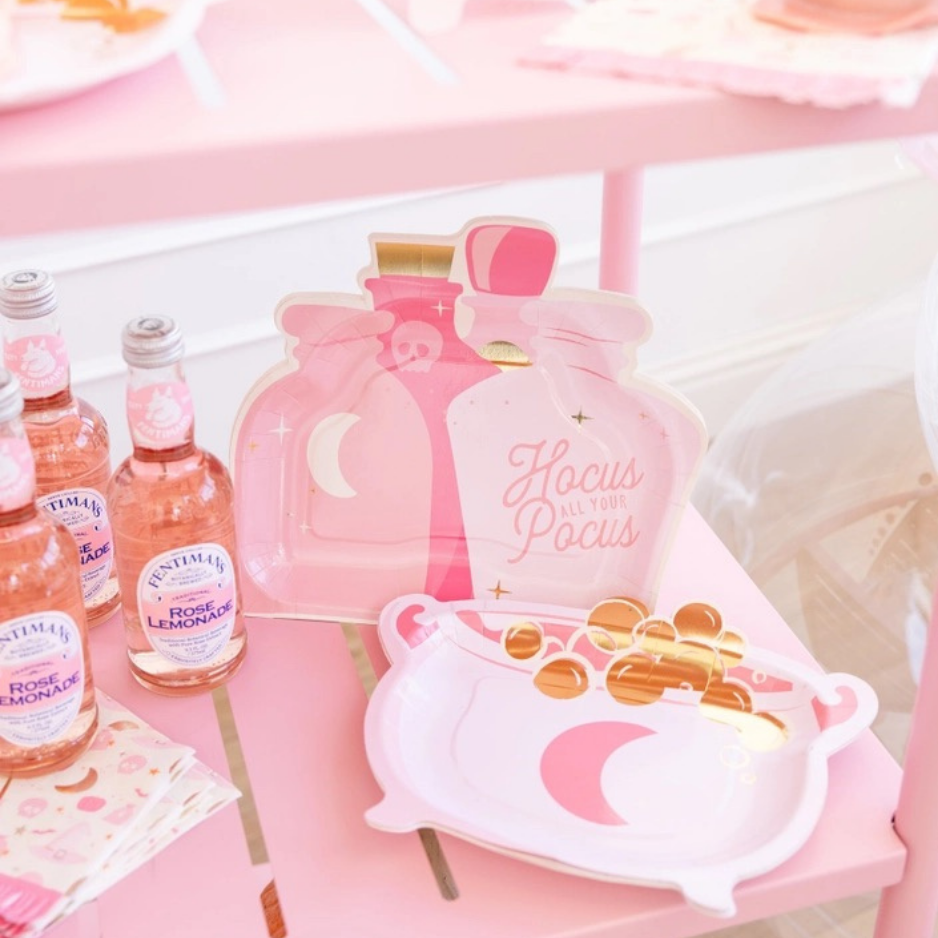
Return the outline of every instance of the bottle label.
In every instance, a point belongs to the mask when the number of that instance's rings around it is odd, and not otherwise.
[[[137,444],[154,449],[167,449],[186,442],[193,423],[194,413],[191,394],[185,382],[165,382],[134,389],[127,388],[127,413],[133,437]]]
[[[38,498],[37,504],[51,513],[66,525],[77,542],[80,556],[83,597],[86,604],[95,598],[106,586],[111,572],[113,559],[111,527],[104,498],[95,490],[84,488],[65,490]]]
[[[35,472],[33,455],[27,439],[23,437],[2,437],[0,441],[0,513],[16,510],[29,503],[33,497],[35,482]]]
[[[18,377],[25,398],[39,398],[49,396],[67,387],[69,380],[69,361],[64,340],[58,335],[51,333],[33,336],[28,336],[5,342],[4,353],[6,367]]]
[[[0,623],[0,737],[16,746],[33,747],[49,743],[65,734],[79,713],[84,691],[84,664],[80,631],[74,620],[64,612],[46,611],[33,613]]]
[[[138,609],[143,630],[154,650],[172,662],[187,667],[206,666],[220,656],[228,642],[234,627],[236,614],[236,594],[232,559],[220,544],[203,543],[164,552],[152,559],[142,570],[137,587]]]

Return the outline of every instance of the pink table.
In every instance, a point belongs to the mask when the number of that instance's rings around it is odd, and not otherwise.
[[[516,68],[516,55],[569,10],[562,4],[472,0],[461,28],[427,44],[397,19],[405,0],[230,0],[212,9],[199,36],[210,78],[193,87],[177,59],[74,100],[0,118],[0,235],[8,236],[560,173],[605,172],[601,284],[626,291],[636,284],[642,165],[937,131],[938,77],[931,79],[917,107],[904,112],[871,107],[832,112],[711,93]],[[265,935],[259,891],[275,877],[290,934],[356,938],[413,935],[566,936],[616,934],[636,938],[680,938],[722,926],[691,911],[672,893],[591,883],[547,872],[442,838],[463,897],[453,904],[440,900],[416,838],[377,834],[365,827],[360,814],[378,795],[362,754],[361,718],[365,700],[339,627],[254,621],[248,665],[229,689],[270,855],[250,857],[235,809],[226,810],[57,930],[57,936]],[[739,889],[740,921],[887,885],[878,938],[927,938],[938,906],[938,802],[929,724],[938,707],[938,644],[928,650],[904,777],[871,735],[834,759],[828,810],[808,846],[779,870]],[[692,512],[684,523],[668,582],[683,595],[704,595],[753,624],[753,641],[798,656],[806,653],[705,525]],[[166,702],[135,687],[126,671],[117,621],[94,634],[100,685],[225,771],[224,751],[211,698]]]
[[[365,694],[339,626],[257,619],[250,621],[250,652],[244,669],[228,687],[269,854],[269,863],[250,861],[236,808],[228,808],[106,894],[95,906],[54,930],[55,938],[89,938],[93,936],[258,938],[265,934],[259,891],[275,878],[289,934],[347,938],[389,938],[417,936],[528,938],[549,935],[626,935],[630,938],[681,938],[720,928],[727,923],[693,912],[675,891],[625,887],[577,879],[496,855],[449,837],[440,838],[461,895],[455,903],[442,900],[416,836],[379,833],[365,826],[362,813],[380,798],[365,759],[362,729]],[[805,848],[776,871],[738,888],[739,922],[895,883],[902,877],[907,852],[890,825],[902,773],[870,731],[863,738],[831,760],[831,788],[823,820]],[[752,643],[807,661],[808,654],[698,515],[691,510],[683,523],[660,597],[666,607],[677,597],[708,596],[729,621],[746,622]],[[166,701],[139,688],[128,674],[119,615],[93,632],[93,655],[99,685],[177,740],[193,744],[214,768],[228,772],[211,696]],[[376,665],[383,667],[373,628],[361,627]]]

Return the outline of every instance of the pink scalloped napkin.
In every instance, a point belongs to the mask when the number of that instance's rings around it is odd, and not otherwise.
[[[193,749],[172,741],[99,691],[99,727],[91,746],[75,764],[59,772],[33,779],[0,779],[0,938],[25,938],[36,935],[106,889],[222,805],[237,797],[237,790],[196,761]]]
[[[791,103],[807,103],[829,108],[843,108],[877,101],[893,107],[913,107],[938,57],[938,27],[877,36],[837,33],[801,33],[759,20],[752,15],[750,0],[597,0],[573,15],[522,58],[521,64],[709,87],[740,94],[776,97]]]

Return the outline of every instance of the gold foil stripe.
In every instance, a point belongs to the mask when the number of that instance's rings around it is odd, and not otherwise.
[[[427,828],[422,828],[417,831],[442,897],[447,900],[456,900],[459,895],[458,888],[438,838],[436,832]],[[378,683],[377,677],[363,641],[358,627],[349,623],[342,623],[341,628],[357,674],[367,696],[370,697]]]
[[[269,862],[269,855],[262,829],[250,779],[227,688],[225,685],[212,690],[212,698],[222,737],[225,752],[233,784],[241,791],[242,795],[237,802],[252,865],[261,865]]]
[[[454,245],[431,245],[395,242],[375,242],[375,254],[380,275],[392,275],[422,277],[448,278],[451,270],[455,249]]]
[[[529,367],[532,363],[529,357],[521,348],[514,344],[506,341],[497,340],[485,344],[478,351],[480,356],[494,364],[502,370],[510,370],[516,368]]]

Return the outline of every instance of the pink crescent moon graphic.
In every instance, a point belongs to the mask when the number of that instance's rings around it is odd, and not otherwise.
[[[603,769],[610,756],[622,746],[646,736],[654,735],[654,731],[631,723],[605,721],[585,724],[568,729],[552,740],[543,753],[540,769],[541,777],[548,792],[561,807],[584,820],[611,826],[628,824],[609,805],[602,790],[601,779]]]

